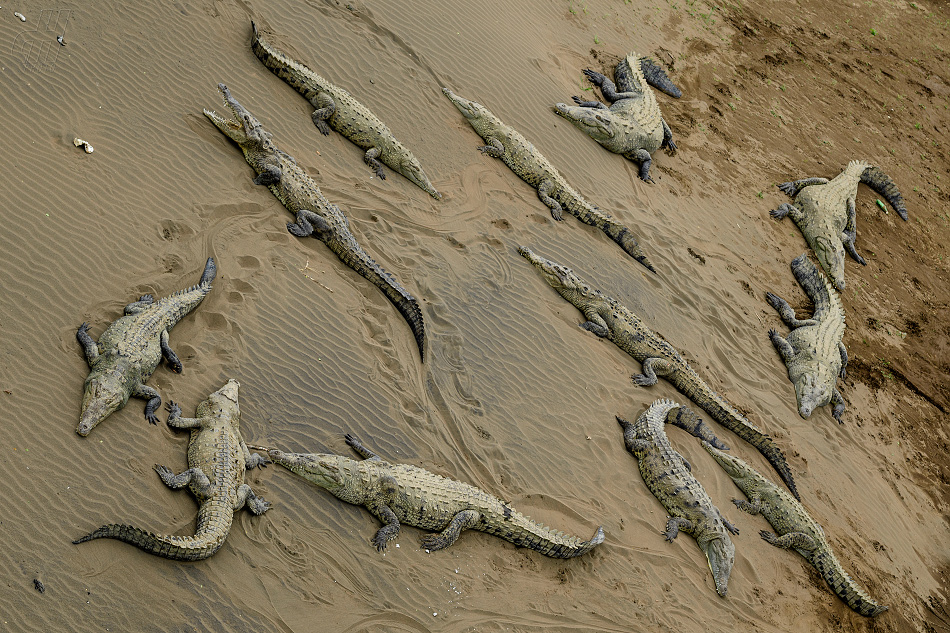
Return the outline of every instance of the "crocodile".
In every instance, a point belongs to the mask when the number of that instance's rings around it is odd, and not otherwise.
[[[155,389],[145,384],[164,357],[174,373],[182,373],[182,363],[169,345],[169,331],[199,304],[210,291],[217,270],[213,258],[208,258],[202,275],[197,285],[157,300],[150,294],[142,295],[138,301],[128,304],[124,310],[124,316],[116,320],[100,335],[98,343],[89,335],[89,325],[85,322],[79,326],[75,336],[83,349],[90,371],[86,378],[77,433],[85,437],[109,415],[124,406],[132,396],[146,400],[145,417],[151,424],[158,424],[155,412],[161,404],[161,397]]]
[[[632,376],[633,383],[642,386],[656,385],[658,375],[664,377],[719,423],[759,450],[773,466],[796,497],[798,493],[784,454],[769,436],[752,424],[734,407],[708,385],[689,365],[679,352],[663,338],[653,331],[634,313],[614,299],[593,288],[569,268],[541,257],[525,247],[519,247],[519,253],[536,267],[548,283],[564,298],[580,310],[587,320],[580,327],[602,338],[607,338],[642,364],[643,373]]]
[[[333,84],[306,66],[276,48],[261,36],[256,24],[252,21],[253,38],[252,50],[265,66],[299,92],[313,105],[312,121],[323,135],[329,135],[331,128],[365,151],[364,160],[380,179],[385,179],[384,164],[405,177],[437,200],[442,198],[441,194],[434,188],[415,156],[396,139],[388,127],[374,114],[345,90]]]
[[[671,129],[662,116],[654,93],[645,86],[652,85],[675,97],[681,96],[681,91],[669,80],[664,71],[650,60],[631,52],[615,68],[616,84],[604,75],[587,68],[582,72],[593,84],[598,86],[609,106],[597,100],[590,101],[573,96],[574,106],[559,102],[553,106],[554,112],[569,121],[609,151],[622,155],[639,165],[639,178],[646,182],[653,182],[649,174],[653,152],[666,147],[674,154],[677,148],[673,141]]]
[[[366,447],[353,435],[347,434],[344,441],[364,459],[357,460],[334,454],[287,453],[276,449],[266,449],[271,460],[346,502],[364,506],[385,525],[375,533],[372,542],[380,552],[398,535],[401,523],[438,532],[423,535],[422,546],[429,551],[441,550],[453,544],[464,529],[476,529],[555,558],[572,558],[586,553],[605,540],[604,531],[600,526],[588,542],[537,523],[514,509],[509,504],[471,485],[450,479],[409,464],[388,463]]]
[[[657,272],[643,252],[636,238],[628,228],[584,199],[531,143],[518,132],[504,123],[486,108],[479,103],[460,97],[447,88],[442,88],[443,92],[453,103],[487,144],[477,148],[483,153],[502,160],[517,176],[537,190],[539,198],[551,211],[552,217],[558,221],[563,220],[564,209],[586,224],[599,228],[626,252],[652,272]]]
[[[778,534],[764,530],[760,531],[761,538],[771,544],[784,549],[793,548],[814,566],[831,589],[838,596],[852,609],[864,616],[871,617],[886,611],[889,607],[878,604],[849,576],[833,553],[822,528],[808,513],[801,503],[764,477],[741,459],[724,453],[703,441],[703,446],[748,498],[748,501],[734,498],[733,502],[740,509],[752,515],[761,514]]]
[[[191,431],[188,452],[188,469],[177,475],[166,466],[156,465],[155,469],[164,483],[174,490],[188,486],[200,503],[197,518],[196,531],[193,536],[159,535],[129,525],[107,524],[72,542],[76,544],[100,538],[116,539],[133,545],[149,553],[176,560],[190,561],[206,559],[219,550],[229,533],[233,520],[233,513],[247,506],[253,514],[260,515],[269,509],[270,503],[257,496],[244,481],[245,471],[268,463],[262,455],[250,453],[240,433],[240,414],[238,402],[239,383],[232,379],[197,406],[197,418],[182,418],[180,406],[173,402],[168,404],[169,415],[167,423],[171,428]]]
[[[771,217],[781,219],[787,216],[793,220],[816,255],[821,266],[830,277],[839,291],[845,288],[844,269],[845,251],[856,261],[862,265],[866,265],[864,258],[855,249],[856,227],[856,211],[855,202],[858,184],[862,182],[884,197],[903,220],[908,220],[908,214],[902,196],[893,181],[881,170],[864,161],[855,160],[850,162],[840,174],[831,180],[817,177],[782,183],[777,187],[793,199],[793,203],[784,203],[770,212]]]
[[[693,537],[707,558],[708,565],[712,573],[717,593],[721,596],[726,596],[729,577],[735,560],[735,547],[728,533],[736,534],[740,532],[723,517],[700,483],[691,473],[691,468],[681,455],[673,449],[665,432],[664,427],[668,414],[681,405],[666,399],[658,399],[632,423],[618,416],[617,421],[622,425],[625,446],[637,459],[640,472],[647,486],[669,513],[665,534],[666,541],[672,542],[681,530]]]
[[[800,416],[807,419],[815,408],[831,403],[833,407],[832,415],[840,423],[846,405],[836,386],[837,378],[845,379],[848,356],[842,340],[845,328],[845,314],[840,298],[828,279],[808,258],[804,253],[790,263],[793,274],[816,308],[811,319],[802,320],[796,319],[794,310],[787,302],[771,292],[765,295],[770,305],[777,310],[782,319],[792,330],[786,340],[773,329],[769,329],[769,337],[787,367],[789,378],[794,385]]]
[[[217,128],[240,147],[247,161],[257,174],[254,183],[267,186],[270,190],[296,218],[296,222],[287,223],[288,230],[297,237],[313,236],[321,240],[348,266],[379,288],[405,319],[412,331],[423,362],[425,357],[425,335],[423,314],[417,300],[401,286],[392,274],[386,271],[371,258],[359,244],[350,229],[348,220],[339,207],[328,200],[311,177],[301,168],[291,156],[279,149],[257,119],[233,97],[225,84],[218,84],[226,105],[237,120],[227,119],[205,108],[204,113]]]

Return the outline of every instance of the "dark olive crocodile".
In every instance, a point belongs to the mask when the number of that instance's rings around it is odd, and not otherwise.
[[[346,91],[328,81],[303,64],[277,49],[261,36],[256,25],[252,22],[253,33],[252,50],[265,66],[299,92],[317,109],[312,114],[312,120],[322,134],[328,135],[331,128],[339,133],[365,151],[364,160],[374,171],[379,178],[385,179],[384,164],[401,174],[436,199],[441,199],[441,194],[434,188],[414,155],[399,142],[385,124]]]
[[[792,329],[787,338],[783,338],[773,329],[769,329],[769,337],[787,367],[788,375],[794,386],[800,415],[807,419],[815,408],[831,403],[833,407],[832,415],[840,423],[846,405],[836,386],[837,378],[845,379],[848,356],[842,340],[845,328],[845,313],[840,298],[828,279],[808,258],[805,253],[791,262],[792,273],[815,306],[812,318],[804,320],[797,319],[794,310],[787,302],[771,292],[766,293],[767,301],[776,309],[784,322]]]
[[[583,71],[586,77],[594,84],[600,87],[602,95],[609,104],[573,97],[574,106],[558,102],[553,108],[555,113],[569,121],[609,151],[620,154],[639,164],[639,177],[646,182],[652,182],[649,172],[652,161],[651,155],[659,149],[666,147],[673,153],[676,149],[671,130],[661,114],[655,95],[646,85],[652,85],[675,97],[679,97],[682,93],[668,78],[662,69],[651,61],[631,52],[615,68],[616,84],[602,74],[589,69]]]
[[[537,268],[547,282],[564,298],[580,310],[587,320],[579,326],[600,337],[607,338],[642,364],[643,372],[632,377],[635,384],[645,386],[656,385],[658,375],[664,377],[719,423],[759,450],[773,466],[791,490],[797,496],[794,480],[784,454],[771,438],[751,423],[728,402],[708,385],[667,341],[652,330],[636,315],[616,300],[594,289],[570,269],[539,256],[526,247],[520,247],[519,252]]]
[[[863,182],[885,198],[904,221],[908,216],[903,198],[895,184],[884,172],[864,161],[851,161],[841,174],[830,180],[823,178],[809,178],[778,184],[781,190],[794,199],[792,203],[784,203],[769,213],[773,218],[781,219],[788,215],[800,229],[806,241],[815,253],[821,266],[830,277],[838,291],[845,288],[844,270],[845,250],[856,261],[865,266],[865,261],[855,250],[856,226],[856,212],[855,201],[859,182]]]
[[[681,405],[666,399],[658,399],[638,417],[634,424],[618,416],[617,420],[623,428],[625,446],[637,459],[640,472],[646,485],[669,513],[665,534],[667,542],[672,542],[680,531],[684,531],[695,539],[707,558],[717,593],[721,596],[726,596],[729,578],[735,559],[735,548],[728,533],[738,534],[738,530],[724,519],[698,480],[692,475],[690,466],[680,454],[672,448],[664,428],[669,413]]]
[[[240,432],[240,413],[238,403],[239,383],[232,379],[197,406],[197,419],[183,418],[177,404],[170,402],[168,424],[171,428],[191,430],[188,454],[188,469],[177,475],[165,466],[156,465],[155,469],[165,484],[174,489],[188,486],[200,504],[197,516],[196,532],[193,536],[159,535],[128,525],[112,524],[103,526],[91,533],[74,541],[78,543],[101,538],[117,539],[133,545],[149,553],[176,560],[192,561],[206,559],[219,550],[229,533],[233,520],[233,513],[246,506],[256,515],[261,515],[270,507],[269,503],[258,497],[244,481],[245,470],[266,465],[266,460],[260,455],[249,452]]]
[[[90,337],[88,324],[84,323],[78,328],[76,336],[83,348],[90,371],[85,381],[78,434],[85,436],[106,417],[126,404],[131,396],[146,399],[145,417],[152,424],[158,423],[155,412],[162,402],[157,391],[145,384],[164,357],[173,371],[181,373],[183,365],[169,346],[169,331],[201,302],[210,291],[216,270],[213,258],[208,258],[204,271],[197,285],[155,301],[151,295],[144,295],[124,308],[124,316],[115,321],[100,335],[98,343]]]
[[[823,529],[808,513],[800,503],[785,491],[768,480],[739,458],[726,454],[705,442],[703,446],[722,467],[747,497],[748,501],[737,499],[732,500],[738,508],[750,514],[761,514],[775,530],[777,534],[764,530],[760,532],[761,537],[770,544],[785,549],[794,549],[814,566],[831,589],[838,596],[852,609],[864,616],[872,617],[889,609],[875,601],[849,576],[835,556],[826,539]]]
[[[423,315],[416,299],[398,283],[394,277],[375,262],[359,244],[350,229],[348,220],[339,207],[325,198],[316,183],[296,162],[291,156],[279,149],[257,119],[233,97],[225,84],[218,84],[225,104],[237,120],[229,120],[205,108],[204,113],[219,130],[240,146],[247,161],[257,174],[254,183],[267,186],[270,190],[296,218],[296,223],[287,223],[288,230],[297,237],[313,236],[321,240],[348,266],[379,288],[409,324],[423,360],[425,356],[425,335]]]
[[[544,526],[526,517],[501,500],[473,486],[440,476],[413,465],[388,463],[364,446],[353,435],[345,435],[346,443],[365,459],[357,460],[334,454],[303,454],[287,453],[274,449],[267,450],[271,460],[330,492],[345,502],[364,506],[385,525],[375,533],[372,542],[380,552],[398,535],[401,524],[440,532],[425,535],[422,539],[422,547],[431,551],[443,549],[453,544],[465,528],[479,530],[554,558],[572,558],[586,553],[605,540],[603,529],[599,526],[591,540],[585,541]]]
[[[551,211],[554,220],[562,220],[564,209],[586,224],[599,228],[626,252],[652,272],[656,272],[653,266],[647,259],[633,233],[625,226],[584,199],[531,143],[518,132],[503,122],[479,103],[460,97],[447,88],[443,88],[443,92],[453,103],[488,145],[477,148],[484,153],[502,160],[517,176],[537,190],[539,198]]]

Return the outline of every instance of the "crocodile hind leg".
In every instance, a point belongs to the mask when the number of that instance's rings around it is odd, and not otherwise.
[[[422,537],[421,542],[423,548],[429,551],[435,551],[443,549],[453,544],[459,537],[462,531],[473,527],[478,524],[481,518],[481,514],[474,510],[466,510],[460,512],[455,515],[444,530],[440,533],[427,534]]]
[[[171,369],[176,373],[182,373],[183,367],[181,362],[175,353],[169,346],[169,335],[167,330],[163,330],[160,335],[160,345],[162,354],[170,366]]]
[[[839,424],[843,424],[841,417],[846,408],[846,405],[842,396],[838,389],[833,388],[830,402],[833,406],[832,414],[834,418]]]
[[[779,537],[775,534],[766,530],[761,530],[760,535],[763,540],[777,547],[784,549],[788,549],[793,548],[808,551],[816,550],[817,544],[811,536],[802,532],[789,532]]]
[[[808,178],[795,181],[785,182],[776,186],[790,197],[794,198],[803,188],[807,186],[827,184],[829,179],[818,177]]]
[[[380,478],[377,482],[374,496],[367,501],[365,505],[369,511],[383,522],[384,526],[377,531],[372,540],[373,544],[380,552],[384,550],[390,541],[398,535],[400,528],[400,522],[390,507],[398,493],[398,484],[392,476],[387,475]]]
[[[363,445],[357,437],[351,434],[346,434],[344,437],[346,443],[358,454],[365,459],[370,461],[377,460],[382,460],[379,456]]]
[[[249,485],[245,483],[238,488],[235,502],[233,507],[234,511],[238,511],[246,505],[251,512],[256,515],[261,515],[271,507],[271,504],[255,494]]]
[[[132,315],[137,314],[145,310],[154,303],[153,295],[147,294],[141,296],[139,300],[129,304],[125,307],[124,312],[125,315]]]
[[[853,259],[862,265],[866,265],[866,261],[856,250],[855,244],[856,234],[856,211],[854,197],[847,199],[847,216],[846,225],[842,233],[841,240],[845,249]]]
[[[675,154],[677,147],[672,138],[672,132],[669,126],[665,120],[661,118],[661,121],[663,129],[663,141],[660,147],[668,147],[671,154]]]
[[[778,334],[776,330],[770,328],[769,332],[769,336],[772,343],[786,365],[792,362],[796,354],[794,347],[785,339]]]
[[[601,109],[610,110],[606,105],[599,101],[585,101],[580,97],[576,96],[572,96],[572,100],[576,103],[575,104],[581,107],[596,109]]]
[[[552,217],[558,221],[563,220],[563,214],[561,205],[549,195],[554,187],[554,182],[549,179],[543,179],[538,185],[537,189],[539,199],[550,209]]]
[[[336,105],[332,97],[326,92],[320,91],[311,99],[311,103],[316,109],[311,115],[313,122],[320,132],[326,136],[330,134],[330,128],[326,121],[336,112]]]
[[[87,363],[91,366],[96,362],[99,357],[99,351],[97,343],[91,337],[88,333],[89,325],[84,321],[77,330],[76,335],[78,341],[83,348]]]
[[[158,424],[158,419],[154,414],[161,404],[161,398],[156,390],[146,385],[138,383],[132,391],[131,396],[147,400],[145,411],[145,416],[149,423],[154,424]]]
[[[165,466],[156,464],[154,468],[164,483],[169,487],[173,489],[179,489],[191,485],[196,497],[200,500],[208,499],[213,492],[213,487],[209,478],[200,468],[190,468],[176,475],[172,470]]]
[[[792,329],[805,326],[815,326],[819,324],[815,319],[800,320],[796,318],[794,310],[785,300],[770,292],[766,292],[766,296],[767,302],[778,312],[783,321]]]
[[[383,170],[383,165],[378,159],[382,151],[377,147],[372,147],[366,151],[363,158],[365,163],[372,169],[379,178],[385,180],[386,176]]]
[[[667,542],[671,542],[677,537],[679,530],[688,530],[692,528],[692,522],[682,517],[677,517],[669,516],[664,534]]]
[[[671,368],[671,365],[668,360],[657,357],[648,357],[642,363],[643,374],[633,374],[632,379],[634,383],[640,386],[651,386],[656,384],[658,380],[658,376],[664,376],[668,374]]]
[[[297,223],[292,223],[288,222],[287,225],[289,232],[298,237],[308,237],[313,235],[321,240],[331,232],[330,226],[323,217],[309,210],[300,210],[297,214]]]

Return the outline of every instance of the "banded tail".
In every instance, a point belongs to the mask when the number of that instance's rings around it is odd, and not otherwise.
[[[637,239],[629,228],[619,222],[615,218],[589,203],[571,188],[565,187],[564,196],[570,198],[565,206],[577,219],[586,224],[600,229],[627,253],[653,273],[657,272],[641,248]]]
[[[890,177],[879,168],[874,166],[869,166],[860,174],[860,181],[867,185],[880,195],[884,197],[891,206],[905,222],[908,220],[908,213],[902,196],[896,185],[890,178]]]
[[[176,323],[196,307],[212,289],[212,283],[216,275],[216,267],[213,257],[209,257],[198,284],[189,288],[174,293],[158,300],[155,305],[162,306],[170,306],[175,315],[172,324]]]
[[[299,92],[310,102],[315,97],[322,84],[329,84],[326,80],[305,66],[297,62],[282,52],[273,47],[261,37],[255,22],[251,21],[253,33],[252,50],[263,64],[276,75],[286,82]],[[308,85],[307,78],[312,82],[318,85]]]
[[[549,557],[565,559],[580,556],[590,551],[605,540],[605,535],[602,527],[598,527],[591,539],[587,541],[583,541],[576,537],[550,528],[534,521],[515,511],[512,517],[502,525],[490,525],[484,529],[484,532],[500,537],[520,547],[526,547]]]
[[[871,598],[849,575],[842,567],[834,555],[829,551],[814,553],[804,551],[800,552],[814,565],[831,590],[852,609],[861,615],[867,617],[873,617],[887,610],[887,606],[881,605]]]
[[[657,65],[652,59],[644,57],[640,59],[640,67],[643,75],[648,84],[670,96],[676,98],[680,98],[683,92],[675,85],[671,81],[661,66]]]
[[[108,538],[118,540],[135,546],[149,553],[174,560],[187,561],[203,560],[213,555],[223,544],[228,532],[227,526],[222,530],[199,529],[195,536],[172,536],[155,534],[130,525],[108,524],[72,542],[77,544],[100,538]],[[231,510],[224,511],[224,516],[231,517]],[[226,520],[230,525],[230,517]]]

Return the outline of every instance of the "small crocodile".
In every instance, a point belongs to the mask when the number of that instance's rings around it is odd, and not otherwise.
[[[580,310],[587,320],[580,327],[600,337],[607,338],[642,364],[643,373],[632,376],[634,383],[643,386],[656,385],[658,375],[664,377],[719,423],[759,450],[773,466],[793,493],[797,496],[794,480],[784,454],[771,438],[752,424],[728,402],[711,388],[688,364],[684,358],[664,339],[648,327],[639,317],[617,301],[593,288],[570,269],[539,256],[526,247],[519,247],[519,253],[535,266],[549,284],[564,298]]]
[[[453,544],[464,529],[477,529],[554,558],[572,558],[586,553],[605,540],[603,529],[599,526],[591,540],[585,541],[541,525],[511,508],[509,504],[473,486],[440,476],[413,465],[388,463],[363,445],[356,437],[346,434],[345,440],[364,460],[356,460],[333,454],[303,454],[287,453],[274,449],[265,449],[273,462],[281,465],[346,502],[364,506],[385,525],[375,533],[372,542],[380,552],[398,535],[401,523],[420,528],[440,531],[422,536],[422,547],[430,551],[441,550]]]
[[[713,577],[717,593],[721,596],[726,596],[728,582],[735,558],[735,548],[728,533],[739,534],[739,530],[725,520],[700,483],[691,473],[690,465],[671,445],[664,429],[669,411],[681,406],[667,399],[658,399],[633,424],[617,415],[617,420],[623,428],[625,446],[637,459],[640,472],[647,486],[669,513],[665,534],[667,542],[672,542],[681,530],[691,535],[705,554]]]
[[[646,87],[648,83],[677,98],[683,94],[668,78],[663,70],[648,59],[631,52],[615,68],[616,84],[602,74],[589,69],[583,71],[586,77],[594,84],[600,87],[603,98],[609,102],[609,107],[599,101],[587,101],[574,96],[575,107],[559,102],[553,108],[555,113],[569,121],[608,150],[621,155],[639,164],[639,177],[646,182],[652,182],[649,172],[654,152],[665,147],[675,153],[676,149],[671,130],[662,116],[654,93]]]
[[[72,542],[76,544],[99,538],[116,539],[133,545],[147,552],[171,559],[189,561],[207,559],[220,549],[229,533],[233,520],[233,513],[246,506],[256,515],[261,515],[270,507],[269,503],[256,495],[244,481],[246,469],[267,465],[262,455],[250,453],[240,433],[240,413],[238,403],[239,383],[232,379],[197,406],[197,418],[182,418],[180,407],[173,402],[168,405],[170,413],[167,423],[171,428],[191,430],[188,454],[188,469],[177,475],[165,466],[156,465],[155,469],[165,484],[174,490],[188,486],[200,503],[195,534],[191,536],[159,535],[128,525],[114,524],[106,525]]]
[[[839,291],[845,288],[844,269],[845,251],[858,263],[866,266],[866,261],[855,250],[856,226],[856,212],[855,201],[859,182],[863,182],[886,199],[903,220],[907,220],[908,216],[903,198],[895,184],[882,170],[863,161],[851,161],[841,174],[830,180],[823,178],[809,178],[778,184],[779,189],[794,199],[792,203],[784,203],[769,213],[773,218],[782,219],[787,215],[794,221],[815,253],[821,266],[830,277]]]
[[[296,218],[296,222],[287,224],[288,230],[297,237],[313,236],[321,240],[347,265],[379,288],[409,324],[423,360],[425,356],[425,336],[423,315],[416,299],[398,283],[394,277],[375,262],[358,243],[350,229],[348,220],[339,207],[325,198],[316,183],[296,162],[291,156],[279,149],[257,119],[234,98],[224,84],[218,84],[225,103],[237,120],[229,120],[205,108],[204,113],[219,130],[240,146],[247,161],[257,174],[254,183],[267,186],[270,190]]]
[[[212,257],[208,259],[198,285],[157,300],[150,295],[142,295],[138,301],[126,305],[123,316],[114,322],[100,335],[98,343],[90,337],[88,323],[82,323],[75,336],[83,348],[90,371],[85,381],[78,434],[85,437],[97,425],[113,412],[125,406],[131,396],[146,399],[145,416],[152,425],[158,422],[155,412],[162,402],[157,391],[145,384],[164,357],[174,372],[181,373],[183,364],[169,346],[169,331],[201,302],[210,291],[217,270]]]
[[[414,155],[397,140],[387,126],[368,109],[343,89],[331,83],[306,66],[274,47],[261,36],[256,25],[252,22],[253,35],[252,50],[265,66],[299,92],[317,109],[312,114],[312,121],[323,135],[329,135],[331,128],[365,151],[364,162],[371,167],[379,178],[386,179],[383,163],[402,175],[436,199],[442,199],[441,194],[434,188]]]
[[[652,272],[656,272],[654,267],[647,259],[634,235],[628,228],[581,197],[537,149],[519,133],[504,123],[479,103],[459,97],[446,87],[443,91],[488,145],[477,148],[483,153],[502,160],[517,176],[537,190],[539,198],[551,211],[554,220],[562,220],[564,209],[586,224],[599,228],[626,252]]]
[[[752,515],[761,514],[775,530],[777,534],[764,530],[760,532],[761,537],[770,544],[785,549],[793,548],[814,566],[831,589],[852,609],[864,616],[876,616],[889,608],[874,601],[845,571],[830,548],[822,528],[796,499],[767,479],[739,458],[724,453],[703,441],[704,447],[748,498],[748,501],[737,499],[732,500],[738,508]]]
[[[783,338],[773,329],[769,329],[769,337],[787,367],[789,378],[794,385],[800,416],[807,419],[815,408],[831,403],[833,407],[832,415],[840,423],[845,407],[845,402],[836,387],[837,378],[845,379],[848,356],[842,340],[845,328],[845,314],[840,298],[824,274],[807,258],[807,254],[803,254],[790,263],[793,274],[816,308],[811,319],[803,320],[796,319],[794,310],[787,302],[771,292],[766,293],[767,300],[778,312],[782,319],[792,330],[787,338]]]

